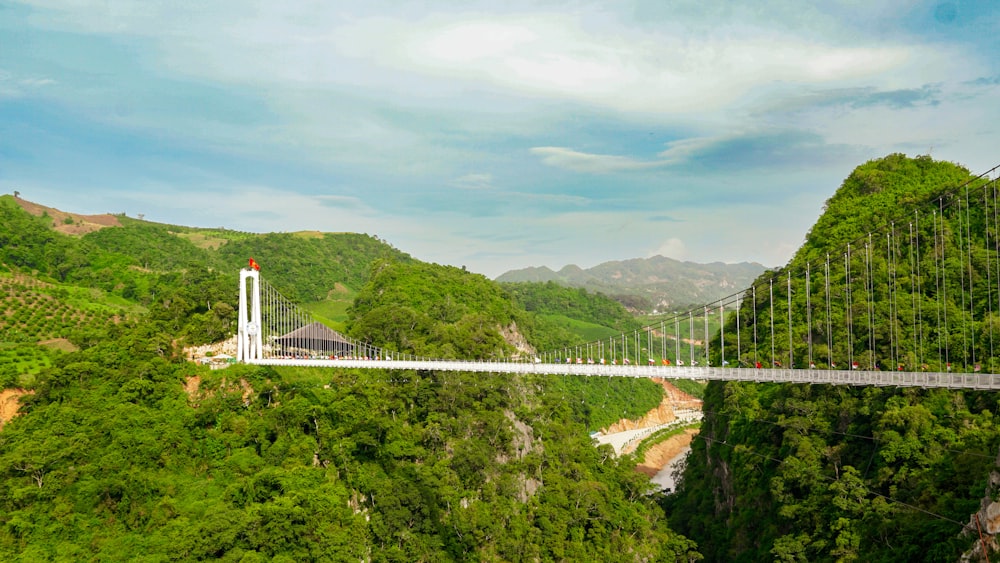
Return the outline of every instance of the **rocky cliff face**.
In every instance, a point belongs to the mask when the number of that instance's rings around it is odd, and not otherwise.
[[[684,433],[670,438],[649,448],[646,452],[642,461],[636,468],[637,471],[651,477],[655,475],[689,446],[693,440],[694,436],[698,434],[698,429],[691,428],[684,431]]]
[[[682,391],[668,381],[660,379],[653,379],[663,386],[665,395],[659,406],[648,412],[641,418],[637,420],[622,419],[606,428],[600,430],[604,434],[609,434],[661,425],[671,422],[676,419],[675,409],[690,409],[701,410],[702,401],[695,397]]]
[[[980,510],[971,516],[967,525],[962,534],[970,539],[974,539],[975,543],[970,550],[963,554],[959,561],[964,563],[981,561],[985,560],[983,551],[984,547],[990,552],[996,553],[1000,548],[1000,542],[997,537],[1000,532],[1000,482],[1000,454],[998,454],[995,469],[991,472],[985,495],[980,504]]]

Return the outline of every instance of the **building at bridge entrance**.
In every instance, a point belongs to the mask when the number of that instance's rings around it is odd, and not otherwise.
[[[341,357],[354,355],[355,346],[341,334],[318,322],[313,322],[309,324],[282,335],[274,337],[270,343],[274,348],[274,353],[280,355],[307,355],[314,354],[318,350],[323,350],[327,356],[332,355]]]

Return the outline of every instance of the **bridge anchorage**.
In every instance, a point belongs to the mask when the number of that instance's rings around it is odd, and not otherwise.
[[[653,377],[680,379],[982,389],[1000,389],[1000,243],[1000,192],[997,180],[989,178],[1000,166],[924,204],[920,209],[907,211],[857,240],[817,251],[815,242],[807,260],[803,251],[791,263],[756,285],[688,311],[666,315],[646,327],[608,339],[523,357],[464,360],[426,358],[382,348],[344,336],[320,323],[269,285],[255,267],[241,270],[237,361],[255,364],[388,369],[598,376]]]

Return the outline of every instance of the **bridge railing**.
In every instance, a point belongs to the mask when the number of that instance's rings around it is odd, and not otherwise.
[[[441,372],[461,372],[503,374],[534,374],[603,377],[633,377],[675,379],[734,381],[872,386],[978,389],[985,390],[1000,390],[1000,374],[853,370],[775,369],[706,367],[607,365],[498,362],[450,360],[366,360],[344,359],[269,358],[248,362],[260,365],[401,370],[431,370]]]

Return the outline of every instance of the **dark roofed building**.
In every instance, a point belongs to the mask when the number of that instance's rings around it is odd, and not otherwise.
[[[284,351],[302,352],[306,351],[342,355],[351,354],[354,349],[354,345],[341,334],[318,322],[314,322],[274,339],[273,344]]]

